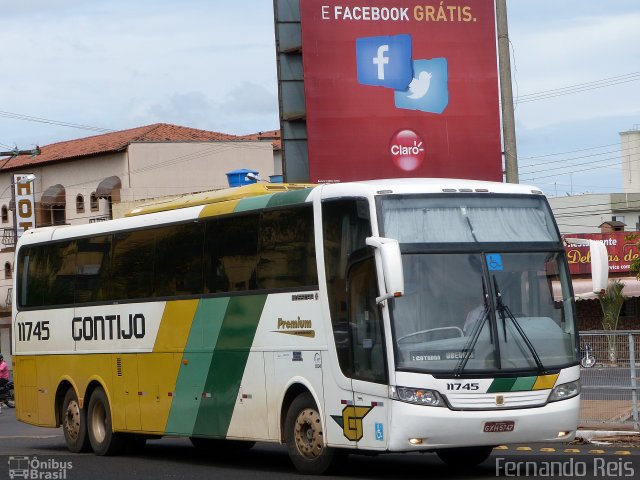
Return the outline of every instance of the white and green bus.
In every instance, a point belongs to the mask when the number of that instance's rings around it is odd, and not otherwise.
[[[305,473],[323,473],[331,464],[337,452],[436,452],[444,462],[473,465],[485,460],[495,445],[536,441],[567,442],[576,432],[579,404],[579,353],[573,293],[563,243],[543,193],[529,186],[461,180],[399,179],[312,186],[262,183],[186,198],[160,206],[139,209],[126,218],[79,226],[27,230],[17,245],[13,306],[14,377],[18,419],[30,424],[62,428],[70,451],[93,450],[97,455],[119,454],[163,435],[189,437],[197,447],[206,449],[247,448],[257,442],[285,443],[296,468]],[[603,261],[593,267],[603,272]]]

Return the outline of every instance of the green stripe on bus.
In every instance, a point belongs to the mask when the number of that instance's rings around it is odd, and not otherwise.
[[[236,206],[234,212],[241,212],[261,209],[265,207],[268,203],[273,194],[263,195],[241,199]]]
[[[509,392],[517,379],[515,378],[498,378],[493,381],[488,390],[487,393],[504,392]]]
[[[196,311],[185,347],[182,361],[176,384],[175,394],[166,427],[166,433],[183,434],[191,434],[195,424],[200,406],[203,390],[210,367],[214,349],[218,338],[229,302],[229,298],[214,298],[201,300]]]
[[[294,190],[273,195],[269,200],[267,207],[285,206],[295,204],[304,203],[310,193],[311,189],[303,189],[299,190]]]
[[[538,377],[536,376],[529,377],[518,377],[515,382],[510,391],[531,391]]]
[[[230,298],[227,309],[217,341],[204,387],[201,401],[193,431],[193,435],[204,435],[222,438],[226,436],[231,419],[237,400],[241,382],[245,369],[249,353],[266,300],[267,295],[257,295],[238,296]]]

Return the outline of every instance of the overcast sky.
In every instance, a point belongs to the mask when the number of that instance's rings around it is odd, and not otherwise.
[[[104,2],[72,0],[0,0],[0,149],[24,148],[92,135],[97,132],[62,126],[56,122],[118,130],[161,122],[242,135],[279,127],[272,0],[239,0],[235,2],[204,0],[111,0]],[[521,182],[535,183],[549,195],[622,190],[619,133],[640,125],[640,2],[636,0],[508,0],[508,11],[516,108],[517,139]],[[26,119],[26,116],[55,121],[47,124]]]

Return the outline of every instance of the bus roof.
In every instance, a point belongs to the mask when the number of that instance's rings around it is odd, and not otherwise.
[[[153,203],[142,205],[125,214],[126,217],[196,206],[215,204],[226,202],[236,201],[247,198],[271,194],[312,188],[318,185],[311,184],[288,183],[255,183],[244,186],[185,195],[178,198],[163,202]]]

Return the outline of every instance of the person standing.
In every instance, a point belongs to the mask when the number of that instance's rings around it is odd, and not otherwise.
[[[0,352],[0,387],[3,387],[9,380],[9,371],[8,366],[4,359],[3,355]]]

